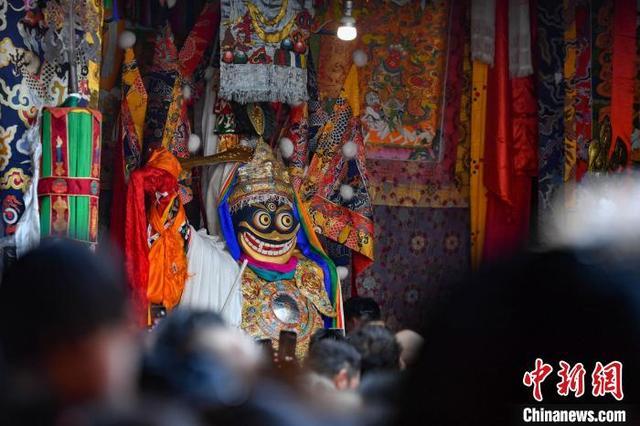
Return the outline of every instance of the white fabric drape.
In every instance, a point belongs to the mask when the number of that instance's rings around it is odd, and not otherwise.
[[[38,185],[40,169],[40,161],[42,150],[40,135],[40,125],[35,125],[26,132],[23,137],[28,143],[30,151],[30,157],[33,174],[28,188],[24,195],[24,199],[25,210],[17,225],[14,237],[17,257],[19,258],[38,245],[40,241],[40,227],[39,206],[37,189]]]
[[[509,0],[509,69],[511,77],[524,77],[533,74],[533,69],[531,47],[531,34],[529,0]]]
[[[492,66],[494,62],[495,44],[495,0],[473,0],[471,3],[471,54],[472,60],[477,60]]]
[[[239,328],[241,320],[242,298],[240,285],[233,288],[234,283],[240,272],[239,266],[225,249],[225,244],[216,237],[209,236],[204,229],[197,232],[191,226],[191,237],[187,257],[189,274],[179,305],[180,307],[189,309],[213,311],[220,313],[228,325]]]

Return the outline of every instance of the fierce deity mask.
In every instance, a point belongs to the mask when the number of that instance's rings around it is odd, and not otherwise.
[[[294,195],[288,174],[284,168],[275,158],[270,147],[261,140],[257,146],[252,161],[238,169],[236,184],[229,198],[229,204],[234,230],[239,244],[244,254],[258,261],[277,264],[287,264],[295,250],[300,223],[294,212]]]

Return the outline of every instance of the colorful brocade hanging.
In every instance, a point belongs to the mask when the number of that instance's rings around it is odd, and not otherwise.
[[[365,154],[365,149],[360,122],[360,115],[358,83],[358,75],[356,67],[352,66],[345,82],[340,96],[335,103],[328,121],[320,131],[317,146],[301,190],[301,196],[307,207],[317,232],[345,246],[368,259],[369,263],[373,258],[374,246],[373,211],[368,191]],[[343,146],[348,143],[353,144],[356,151],[353,158],[347,158],[342,154]],[[351,197],[344,195],[345,188]]]
[[[124,196],[130,173],[141,165],[142,157],[143,128],[145,119],[147,104],[147,93],[143,83],[134,53],[132,48],[127,48],[125,52],[122,70],[122,93],[119,120],[118,139],[116,143],[114,158],[113,183],[113,196],[111,208],[111,221],[110,225],[111,235],[115,243],[120,247],[124,248],[124,236],[126,201]]]
[[[41,235],[46,236],[55,236],[66,237],[93,244],[97,243],[98,235],[98,208],[100,165],[101,115],[98,111],[78,107],[72,98],[62,107],[44,108],[42,120],[42,159],[41,176],[38,186],[38,193],[40,201]]]
[[[183,96],[183,87],[190,84],[190,79],[201,61],[209,44],[213,39],[218,23],[219,10],[216,3],[212,2],[206,5],[180,51],[177,50],[170,25],[167,22],[156,40],[153,64],[150,72],[145,78],[149,100],[144,138],[146,147],[155,148],[162,146],[168,149],[179,158],[187,158],[189,155],[187,147],[190,129],[186,100]]]
[[[279,2],[236,0],[222,0],[221,6],[220,46],[221,50],[220,79],[220,94],[222,98],[242,103],[257,102],[280,102],[296,104],[307,100],[307,67],[308,41],[312,15],[312,0],[284,0]]]

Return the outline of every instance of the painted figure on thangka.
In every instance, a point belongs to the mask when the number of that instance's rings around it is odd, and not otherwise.
[[[424,8],[399,6],[390,2],[381,2],[377,8],[363,8],[359,27],[361,48],[366,51],[370,59],[361,72],[360,87],[363,105],[363,121],[368,158],[438,162],[442,154],[436,131],[440,128],[440,116],[438,112],[441,106],[443,89],[443,76],[446,64],[446,46],[448,1],[439,0],[427,3]]]

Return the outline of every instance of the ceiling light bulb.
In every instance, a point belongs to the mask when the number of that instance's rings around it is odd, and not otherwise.
[[[355,23],[356,23],[355,19],[351,16],[352,12],[353,2],[349,0],[345,1],[344,14],[340,21],[340,25],[337,30],[337,34],[338,38],[345,41],[349,41],[354,40],[357,36],[357,31]]]
[[[345,41],[349,41],[354,40],[357,36],[357,29],[354,27],[346,26],[342,26],[338,28],[337,33],[338,38]]]

